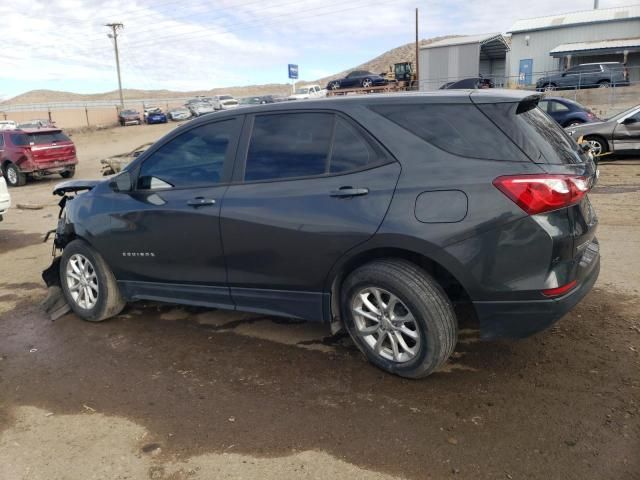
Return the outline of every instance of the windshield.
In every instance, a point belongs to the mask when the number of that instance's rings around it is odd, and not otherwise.
[[[295,93],[298,94],[308,94],[309,92],[309,88],[305,88],[307,87],[303,88],[296,89]]]
[[[260,99],[257,97],[243,97],[245,98],[240,98],[239,101],[240,104],[260,104]]]
[[[222,95],[218,98],[221,100],[233,100],[233,97],[228,95]]]
[[[616,121],[622,118],[636,110],[636,109],[640,108],[640,105],[635,105],[637,106],[632,107],[617,114],[611,117],[607,118],[607,121]]]

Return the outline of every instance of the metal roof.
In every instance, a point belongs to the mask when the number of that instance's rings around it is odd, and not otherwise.
[[[426,49],[450,46],[467,44],[478,43],[484,44],[496,39],[502,39],[506,46],[506,41],[501,33],[490,33],[488,34],[482,34],[462,36],[454,37],[437,41],[421,47],[421,49]]]
[[[513,33],[564,27],[565,26],[624,20],[640,18],[640,4],[630,6],[604,9],[600,9],[572,12],[563,14],[526,19],[516,21],[508,31],[508,33]]]
[[[599,51],[608,50],[618,51],[627,50],[640,50],[640,37],[636,38],[618,39],[569,43],[558,45],[549,52],[551,56],[559,56],[571,53]]]

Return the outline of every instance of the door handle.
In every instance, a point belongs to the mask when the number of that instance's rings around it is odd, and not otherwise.
[[[341,198],[367,195],[370,191],[366,188],[355,188],[348,186],[344,187],[340,187],[338,190],[334,190],[330,192],[331,197],[337,197]]]
[[[187,204],[196,208],[198,208],[196,207],[216,205],[216,200],[202,197],[197,197],[188,201]]]

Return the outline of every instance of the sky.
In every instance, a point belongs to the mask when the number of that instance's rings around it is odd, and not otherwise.
[[[414,40],[415,7],[419,8],[420,38],[454,34],[471,34],[507,31],[515,20],[593,8],[593,0],[574,0],[570,3],[551,0],[321,0],[31,0],[26,3],[0,0],[0,14],[4,47],[0,55],[0,99],[6,99],[35,88],[90,93],[110,91],[117,88],[113,40],[108,37],[106,23],[119,22],[125,24],[118,37],[123,88],[164,89],[183,91],[252,84],[287,83],[287,63],[299,64],[300,80],[312,80],[356,66],[390,49]],[[633,0],[600,0],[600,9],[638,3]]]

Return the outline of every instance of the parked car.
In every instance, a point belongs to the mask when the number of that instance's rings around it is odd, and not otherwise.
[[[590,146],[594,155],[600,155],[608,152],[623,153],[636,153],[640,152],[640,104],[618,114],[604,121],[575,126],[568,128],[567,130],[570,136],[577,140],[582,137]]]
[[[477,89],[496,88],[492,80],[488,78],[478,77],[472,77],[463,79],[446,83],[439,88],[441,89]]]
[[[21,129],[0,131],[0,163],[2,167],[2,172],[8,185],[12,187],[21,186],[25,184],[28,176],[39,177],[52,174],[59,174],[64,178],[74,177],[76,164],[78,163],[75,146],[68,136],[59,129],[42,128],[40,129]]]
[[[145,114],[146,116],[145,123],[150,124],[167,123],[168,120],[166,114],[159,108],[157,108],[148,110]]]
[[[300,87],[295,90],[295,93],[289,96],[289,100],[299,100],[313,98],[318,98],[325,97],[327,93],[327,89],[323,89],[318,85],[309,85]]]
[[[168,111],[167,115],[170,120],[175,121],[182,121],[191,118],[191,113],[189,109],[184,107],[177,107],[179,108],[174,108]]]
[[[216,110],[212,104],[204,101],[200,101],[198,102],[188,103],[187,106],[191,113],[195,117],[199,117],[199,116],[215,112]]]
[[[118,120],[121,126],[132,125],[142,125],[142,119],[140,113],[135,110],[131,109],[124,109],[119,112],[118,116]]]
[[[233,109],[238,107],[238,102],[233,96],[229,95],[219,95],[212,97],[212,103],[216,110],[226,110]]]
[[[592,122],[600,120],[592,111],[578,103],[571,100],[560,97],[546,97],[538,103],[540,108],[547,113],[563,127],[571,127],[586,123]]]
[[[55,122],[48,119],[33,119],[26,122],[20,123],[17,126],[17,128],[24,129],[49,128],[55,128]]]
[[[53,192],[65,196],[54,245],[63,252],[42,275],[50,286],[60,281],[66,300],[77,316],[95,322],[117,315],[129,300],[149,299],[285,316],[331,324],[336,332],[343,325],[370,361],[378,367],[405,377],[423,377],[441,366],[453,352],[457,338],[457,322],[453,304],[471,301],[484,338],[526,336],[549,326],[576,305],[592,287],[599,273],[599,245],[595,235],[597,220],[587,195],[597,176],[594,160],[537,106],[540,96],[520,91],[477,90],[430,94],[358,96],[244,108],[197,119],[166,135],[112,179],[65,182]]]
[[[0,176],[0,221],[3,220],[11,205],[11,198],[4,177]]]
[[[624,65],[618,62],[601,62],[599,63],[591,63],[581,64],[568,69],[561,73],[540,77],[536,83],[536,89],[540,91],[547,90],[585,88],[607,88],[613,85],[618,86],[629,86],[628,72]]]
[[[250,96],[248,97],[242,97],[238,98],[238,107],[244,107],[254,105],[258,105],[263,104],[263,102],[260,97],[256,96]]]
[[[7,120],[4,120],[0,121],[0,130],[13,130],[17,128],[17,124],[15,121]]]
[[[388,81],[380,75],[362,70],[358,70],[350,73],[343,78],[329,81],[325,90],[335,90],[349,88],[369,88],[375,86],[380,86],[387,85]]]

